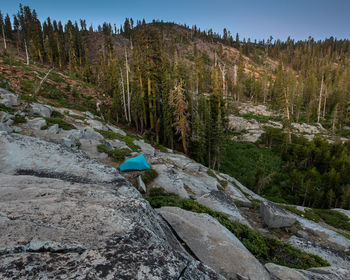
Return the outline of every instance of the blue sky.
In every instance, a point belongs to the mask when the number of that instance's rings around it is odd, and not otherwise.
[[[108,0],[55,0],[24,0],[20,1],[14,0],[0,0],[0,10],[4,13],[14,14],[18,9],[19,2],[36,10],[41,20],[45,19],[49,16],[53,19],[58,19],[65,22],[69,19],[73,20],[86,19],[87,23],[96,26],[106,21],[119,26],[126,17],[131,17],[135,20],[144,18],[148,21],[155,19],[185,23],[190,26],[195,24],[202,29],[207,29],[211,28],[220,34],[225,27],[234,34],[238,32],[241,38],[266,39],[270,36],[284,40],[289,36],[298,40],[307,39],[309,35],[317,39],[322,39],[333,36],[339,39],[350,38],[350,0],[239,0],[217,0],[213,1],[207,0],[178,0],[174,1],[160,0],[136,0],[132,1]]]

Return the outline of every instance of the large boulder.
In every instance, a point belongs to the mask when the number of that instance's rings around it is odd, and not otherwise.
[[[288,212],[275,204],[271,202],[267,201],[263,201],[260,205],[260,212],[263,218],[266,225],[270,228],[279,228],[292,226],[296,221],[296,218]]]
[[[2,98],[1,103],[5,104],[7,107],[11,107],[20,105],[20,99],[19,95],[13,93],[3,88],[0,88],[0,97]]]
[[[189,248],[194,255],[201,261],[211,267],[217,272],[229,279],[242,279],[241,276],[253,280],[259,280],[270,279],[269,275],[263,266],[259,262],[243,245],[233,234],[216,220],[207,214],[200,214],[186,211],[176,207],[162,207],[158,210],[162,216],[170,225],[179,237]]]
[[[203,195],[213,190],[217,190],[219,183],[216,178],[209,176],[206,172],[202,172],[190,173],[169,164],[152,164],[152,168],[156,170],[158,174],[157,178],[151,183],[150,188],[164,188],[166,192],[174,193],[184,198],[190,198],[188,197],[198,198]]]
[[[270,274],[272,279],[277,280],[310,280],[307,277],[297,270],[295,269],[283,266],[277,265],[273,263],[269,263],[265,264],[266,269],[268,270]]]
[[[242,216],[239,210],[235,204],[233,199],[228,195],[225,192],[217,190],[217,191],[214,190],[202,196],[197,199],[198,202],[211,209],[215,211],[218,211],[223,213],[227,215],[230,220],[239,222],[247,225],[250,226],[249,222]]]
[[[29,119],[25,125],[26,126],[31,129],[34,130],[39,130],[43,127],[47,125],[47,124],[46,120],[40,117],[32,119]]]
[[[50,106],[36,103],[32,103],[34,104],[31,104],[31,111],[32,113],[37,115],[43,117],[47,118],[51,116],[52,111],[52,107]]]

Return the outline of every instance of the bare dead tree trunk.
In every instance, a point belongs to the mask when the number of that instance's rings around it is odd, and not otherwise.
[[[26,64],[29,65],[29,57],[27,45],[26,40],[24,42],[25,46],[26,58],[27,60]]]
[[[227,102],[228,97],[226,91],[226,81],[225,76],[226,78],[226,73],[225,64],[221,65],[223,66],[219,65],[219,67],[222,75],[223,87],[223,96],[226,100],[226,105],[225,103],[226,109],[228,105]]]
[[[54,68],[51,68],[42,79],[40,83],[36,89],[35,90],[35,95],[39,92],[42,85],[46,80],[48,77],[48,76],[53,69]]]
[[[125,50],[125,62],[126,68],[127,90],[127,101],[128,117],[128,121],[131,122],[130,101],[130,95],[131,95],[129,87],[129,70],[128,59],[126,49]]]
[[[320,89],[319,100],[317,114],[317,121],[319,124],[320,120],[321,108],[322,99],[322,95],[324,83],[324,77],[322,74],[321,87]]]
[[[121,79],[122,95],[124,111],[125,117],[128,122],[128,117],[126,105],[125,94],[124,85],[123,74],[121,69],[120,68]]]
[[[4,26],[2,24],[2,31],[3,37],[4,45],[5,51],[7,48],[6,39],[4,30]]]
[[[325,118],[326,105],[327,97],[327,87],[326,87],[324,96],[323,111],[323,118]]]

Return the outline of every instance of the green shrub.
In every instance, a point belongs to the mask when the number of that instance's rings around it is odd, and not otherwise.
[[[140,148],[139,146],[134,144],[133,141],[138,138],[135,136],[127,135],[125,136],[115,132],[108,130],[109,131],[96,129],[94,130],[101,134],[104,138],[109,139],[117,139],[124,142],[133,152],[138,152]]]
[[[212,169],[208,169],[207,172],[208,175],[212,177],[217,178],[214,171]]]
[[[0,111],[9,112],[7,113],[13,114],[14,113],[14,109],[10,108],[5,106],[4,104],[0,103]]]
[[[65,130],[69,130],[77,128],[75,126],[59,118],[45,118],[46,122],[47,122],[48,126],[50,126],[54,124],[58,124],[59,127]]]
[[[14,124],[24,123],[26,122],[26,118],[23,116],[16,114],[15,116],[11,118],[14,122]]]
[[[210,215],[217,220],[237,237],[243,244],[258,260],[264,264],[270,262],[293,268],[306,269],[312,267],[318,267],[327,266],[330,264],[318,256],[306,253],[288,244],[282,242],[270,237],[265,237],[260,233],[240,223],[232,221],[224,214],[220,212],[211,210],[211,209],[200,204],[192,199],[181,199],[178,195],[165,193],[163,189],[159,188],[150,190],[150,195],[147,199],[153,208],[159,208],[165,206],[172,206],[181,208],[190,211],[198,213],[205,213]]]
[[[55,111],[52,111],[51,117],[54,118],[58,118],[63,119],[64,117],[64,115],[58,111],[54,110]]]
[[[97,148],[99,152],[103,152],[107,154],[108,154],[108,156],[113,158],[116,161],[120,161],[124,160],[125,157],[130,154],[130,150],[126,149],[108,149],[108,147],[104,144],[99,144],[97,147]]]
[[[158,175],[157,171],[153,169],[149,169],[145,171],[142,175],[142,179],[145,184],[148,184],[152,182]]]

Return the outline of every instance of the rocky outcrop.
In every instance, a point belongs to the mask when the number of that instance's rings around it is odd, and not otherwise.
[[[271,202],[267,201],[263,201],[260,205],[260,212],[266,225],[270,228],[275,228],[288,227],[294,224],[296,221],[295,217],[285,210],[279,207],[275,204]]]
[[[275,114],[271,111],[268,110],[267,106],[263,105],[256,105],[249,103],[241,103],[240,105],[239,103],[238,109],[240,114],[250,114],[266,116],[274,116],[277,114]]]
[[[347,254],[342,251],[338,250],[324,244],[303,238],[300,238],[295,236],[291,236],[286,242],[303,251],[320,256],[321,257],[326,260],[332,265],[350,270],[350,258]]]
[[[52,111],[52,107],[50,106],[36,103],[32,103],[31,106],[31,111],[32,113],[41,117],[45,117],[47,118],[51,116]]]
[[[20,98],[18,95],[11,92],[3,88],[0,88],[0,96],[1,98],[0,103],[4,104],[7,107],[13,108],[11,107],[16,106],[20,105]]]
[[[197,198],[213,190],[217,190],[219,183],[216,178],[211,177],[205,172],[198,172],[194,175],[190,173],[186,170],[183,170],[169,164],[152,164],[152,168],[156,170],[158,174],[157,178],[150,184],[150,188],[163,188],[167,192],[175,193],[176,194],[183,198],[188,198],[190,197]]]
[[[215,211],[218,211],[223,213],[227,215],[230,220],[239,222],[247,225],[250,226],[249,222],[242,216],[239,210],[235,204],[233,199],[228,195],[225,192],[217,190],[219,191],[212,191],[209,193],[204,195],[197,199],[198,202],[203,205]]]
[[[243,279],[239,276],[247,277],[245,279],[258,280],[270,279],[269,275],[265,269],[231,232],[229,231],[216,220],[207,214],[200,214],[187,211],[174,207],[161,207],[158,211],[170,225],[182,241],[188,246],[191,251],[199,260],[213,268],[216,271],[229,279]]]
[[[210,268],[192,258],[182,247],[166,224],[141,196],[137,190],[114,169],[89,158],[84,152],[69,149],[63,146],[26,136],[0,132],[0,279],[187,279],[225,279]]]
[[[278,265],[271,263],[264,265],[269,272],[273,280],[346,280],[350,279],[350,271],[336,266],[320,268],[312,268],[307,270],[295,269],[290,268]]]
[[[114,183],[105,185],[85,183],[72,183],[63,180],[30,176],[16,176],[0,174],[0,235],[0,279],[7,279],[180,279],[224,279],[208,267],[201,265],[183,252],[175,250],[167,239],[172,238],[172,242],[177,242],[165,224],[158,221],[157,215],[143,199],[118,194],[115,190],[128,185],[124,179]]]

